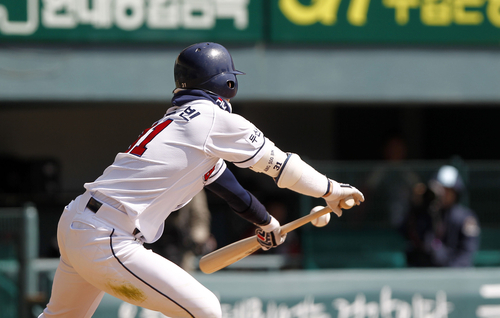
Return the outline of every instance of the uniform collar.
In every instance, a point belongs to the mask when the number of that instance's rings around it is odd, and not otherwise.
[[[174,89],[174,95],[172,99],[172,106],[181,106],[187,103],[195,100],[204,99],[211,101],[223,110],[228,111],[230,114],[232,111],[232,107],[229,102],[218,95],[203,90],[193,89]]]

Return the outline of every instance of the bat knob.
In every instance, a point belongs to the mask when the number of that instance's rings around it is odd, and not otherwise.
[[[348,197],[340,201],[339,206],[343,209],[348,209],[352,208],[355,204],[355,201],[353,197],[352,196],[348,196]]]

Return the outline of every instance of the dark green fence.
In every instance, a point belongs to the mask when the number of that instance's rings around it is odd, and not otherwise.
[[[38,216],[36,208],[30,205],[28,205],[23,208],[0,208],[0,317],[5,318],[32,318],[31,306],[36,296],[38,289],[37,278],[37,274],[34,270],[34,265],[35,261],[38,256],[38,245],[39,241],[38,232]]]

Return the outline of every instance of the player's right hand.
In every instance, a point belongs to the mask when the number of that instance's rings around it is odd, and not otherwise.
[[[266,251],[270,249],[278,246],[284,242],[286,238],[286,234],[281,236],[281,232],[280,223],[272,215],[271,220],[269,224],[258,227],[255,232],[259,243],[262,249]]]
[[[325,197],[324,198],[327,204],[332,210],[335,213],[339,216],[342,216],[342,211],[340,205],[339,206],[340,201],[350,196],[353,197],[356,205],[360,205],[361,202],[364,202],[364,195],[356,188],[348,184],[339,183],[333,180],[330,180],[332,188],[332,193]]]

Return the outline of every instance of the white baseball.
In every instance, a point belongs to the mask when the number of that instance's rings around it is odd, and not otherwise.
[[[327,214],[320,216],[320,217],[313,220],[310,222],[316,227],[322,227],[326,226],[329,222],[331,217],[329,212]],[[324,208],[323,206],[317,206],[312,209],[311,208],[310,214],[314,213]]]

